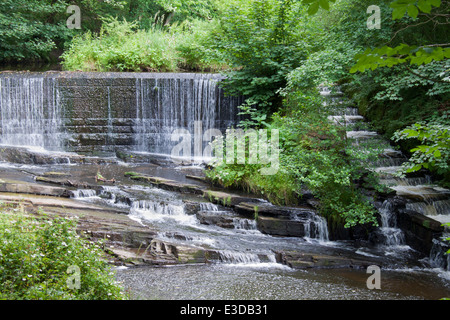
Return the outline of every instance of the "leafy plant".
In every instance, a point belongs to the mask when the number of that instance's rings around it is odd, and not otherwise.
[[[241,95],[247,97],[246,106],[268,113],[275,111],[281,106],[281,98],[277,91],[286,85],[286,75],[300,65],[301,61],[305,59],[307,55],[309,33],[301,31],[306,19],[306,9],[296,2],[288,0],[279,1],[269,0],[258,1],[254,0],[234,1],[224,11],[220,18],[221,32],[216,34],[215,41],[215,49],[223,54],[231,70],[225,72],[226,78],[222,85],[230,95]]]
[[[403,173],[409,173],[418,171],[424,168],[443,176],[444,182],[450,183],[450,136],[449,113],[445,113],[439,120],[432,120],[427,122],[417,123],[395,133],[393,139],[397,141],[409,139],[416,139],[421,143],[412,149],[411,148],[412,155],[404,166]]]
[[[0,289],[0,299],[59,299],[95,300],[122,299],[127,298],[122,289],[116,282],[111,269],[104,258],[104,253],[99,245],[86,240],[76,232],[76,219],[65,217],[60,218],[48,216],[41,211],[39,217],[27,215],[21,206],[17,207],[1,203],[0,217],[0,281],[2,285]],[[80,284],[79,288],[67,284],[71,282],[71,268],[79,268]]]

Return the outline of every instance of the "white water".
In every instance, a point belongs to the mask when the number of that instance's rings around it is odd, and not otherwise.
[[[310,222],[305,224],[305,238],[309,240],[311,239],[315,239],[319,241],[320,242],[328,242],[329,240],[329,235],[328,226],[325,218],[318,215],[314,215],[316,216],[313,216]]]
[[[1,138],[1,143],[7,145],[37,147],[44,148],[50,150],[61,150],[61,137],[62,117],[59,100],[59,96],[54,79],[34,78],[12,78],[0,78],[0,102],[1,124],[2,133]]]
[[[87,152],[83,150],[113,152],[118,148],[129,148],[138,151],[170,155],[172,150],[180,141],[172,139],[172,133],[177,129],[187,133],[192,137],[191,154],[181,155],[187,157],[197,157],[199,163],[203,162],[203,151],[209,141],[205,135],[209,129],[219,130],[223,133],[227,127],[235,125],[239,117],[236,107],[241,104],[243,98],[226,96],[218,84],[222,77],[216,74],[179,74],[142,74],[131,75],[134,85],[129,83],[120,89],[127,89],[123,97],[115,92],[117,87],[113,85],[105,85],[104,79],[113,80],[121,79],[121,76],[100,73],[93,78],[73,75],[69,77],[57,73],[53,76],[34,74],[14,73],[0,76],[0,90],[1,144],[17,146],[37,146],[51,151],[61,150]],[[90,100],[93,93],[97,89],[104,94],[94,96],[101,107],[97,108]],[[83,109],[96,108],[90,112]],[[199,136],[194,141],[195,134]],[[196,128],[195,123],[200,123]]]
[[[79,190],[72,191],[73,195],[73,198],[89,198],[96,197],[97,199],[97,194],[96,190],[88,189],[77,189]]]
[[[166,155],[171,154],[172,147],[176,144],[172,139],[172,133],[176,130],[186,138],[190,137],[191,154],[179,154],[180,157],[196,158],[200,164],[203,158],[203,150],[207,143],[203,134],[210,129],[216,129],[224,132],[227,127],[233,124],[236,119],[236,115],[232,113],[240,98],[222,97],[221,89],[218,85],[220,77],[212,75],[196,75],[195,77],[177,78],[136,79],[136,102],[135,151],[161,153]],[[200,122],[201,126],[196,125]]]

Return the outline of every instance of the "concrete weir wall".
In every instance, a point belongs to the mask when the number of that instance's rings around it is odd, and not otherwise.
[[[238,121],[237,106],[242,102],[240,98],[226,96],[218,84],[222,78],[219,74],[173,73],[96,73],[74,72],[0,72],[0,117],[1,143],[11,145],[28,145],[44,147],[49,150],[67,151],[96,154],[112,153],[118,150],[127,150],[169,154],[171,149],[177,142],[171,141],[171,133],[176,129],[185,129],[194,134],[194,122],[201,121],[203,131],[213,128],[223,131]]]

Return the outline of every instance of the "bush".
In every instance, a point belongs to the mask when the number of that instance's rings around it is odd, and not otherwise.
[[[426,169],[436,174],[442,178],[441,183],[446,186],[450,186],[450,126],[448,123],[449,113],[445,113],[444,115],[429,121],[416,123],[396,132],[392,138],[396,141],[412,139],[420,143],[410,150],[413,154],[408,161],[403,164],[402,173],[405,174],[418,171],[422,169]]]
[[[331,110],[323,106],[320,97],[314,92],[304,93],[300,91],[290,91],[287,96],[283,110],[273,115],[269,129],[278,129],[280,134],[279,169],[274,175],[263,175],[259,172],[263,165],[253,164],[230,164],[222,163],[208,172],[208,177],[215,182],[227,187],[242,188],[257,194],[276,204],[287,205],[297,205],[305,190],[310,190],[320,201],[320,213],[324,216],[332,217],[344,222],[346,227],[369,223],[377,224],[375,217],[376,211],[362,190],[360,180],[372,188],[378,186],[375,177],[366,169],[368,165],[379,153],[379,149],[363,146],[365,152],[361,152],[348,141],[342,128],[332,124],[327,118]],[[295,83],[290,85],[295,88]]]
[[[0,281],[2,285],[0,291],[0,299],[42,299],[61,300],[65,299],[90,300],[123,299],[127,296],[117,284],[109,266],[103,258],[103,253],[100,246],[80,237],[76,232],[76,219],[63,217],[52,218],[43,214],[42,218],[26,215],[23,209],[1,204],[0,219]],[[80,284],[79,289],[71,279],[78,267],[80,272]]]
[[[175,49],[176,37],[165,31],[155,28],[149,31],[141,30],[136,31],[137,23],[130,23],[125,20],[121,21],[111,18],[104,18],[101,32],[97,35],[88,32],[81,36],[75,37],[72,42],[69,49],[62,55],[64,68],[68,70],[95,71],[175,71],[177,68],[177,62],[178,56]]]
[[[215,71],[223,68],[225,63],[218,51],[212,48],[211,35],[216,32],[217,24],[213,21],[194,20],[168,26],[156,22],[149,30],[137,29],[138,22],[119,21],[114,18],[104,18],[100,34],[94,34],[89,31],[73,39],[69,48],[62,56],[62,64],[66,70],[96,71],[173,72],[182,70],[197,71]]]

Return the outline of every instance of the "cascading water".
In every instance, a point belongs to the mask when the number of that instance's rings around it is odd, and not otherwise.
[[[390,247],[394,247],[404,245],[405,241],[404,235],[402,230],[397,227],[397,223],[395,214],[392,209],[393,205],[389,200],[386,200],[378,210],[381,220],[381,225],[380,230],[383,236],[385,245]]]
[[[0,78],[0,103],[1,125],[1,143],[7,145],[38,147],[57,151],[61,149],[62,121],[62,116],[59,101],[59,96],[54,79],[50,79],[39,77],[9,77],[5,78]]]
[[[45,150],[90,153],[114,153],[118,151],[132,151],[170,155],[172,150],[180,141],[171,135],[176,130],[190,135],[192,154],[183,156],[203,156],[203,150],[216,133],[224,133],[226,128],[235,124],[239,119],[237,107],[242,101],[241,97],[226,96],[220,86],[221,76],[217,74],[151,73],[75,73],[54,72],[50,73],[0,73],[0,89],[1,143],[17,146],[31,146],[45,148]]]
[[[307,223],[305,223],[305,237],[308,239],[316,239],[320,241],[320,242],[324,242],[329,241],[329,234],[327,222],[325,218],[318,215],[313,215],[315,216],[311,217]]]
[[[88,189],[79,189],[71,192],[73,193],[72,197],[75,198],[88,198],[97,197],[97,193],[96,190]]]
[[[433,184],[429,176],[413,177],[401,177],[397,174],[402,165],[407,159],[401,152],[391,148],[388,142],[375,132],[362,129],[357,125],[355,130],[355,124],[365,119],[359,116],[356,108],[341,108],[342,97],[336,97],[328,87],[320,92],[325,97],[333,97],[330,102],[337,107],[336,115],[328,117],[334,124],[345,126],[347,130],[347,137],[353,139],[355,145],[363,149],[366,143],[372,144],[376,143],[383,150],[379,159],[369,165],[378,175],[381,183],[396,191],[397,195],[406,199],[406,209],[417,212],[442,223],[450,222],[450,190],[439,187]],[[410,249],[406,244],[405,236],[402,230],[397,227],[397,218],[390,200],[385,200],[378,210],[380,217],[381,225],[378,231],[377,242],[386,247],[385,254],[390,254],[392,249]],[[442,268],[448,268],[448,257],[445,253],[447,244],[441,240],[433,239],[433,244],[429,259],[432,265]]]
[[[172,133],[178,129],[183,133],[191,134],[191,141],[192,155],[202,156],[202,151],[208,142],[203,135],[212,128],[224,132],[227,127],[233,124],[236,119],[231,109],[239,103],[239,98],[224,97],[218,83],[221,79],[216,75],[202,75],[204,76],[174,78],[136,79],[136,104],[135,147],[136,151],[170,154],[172,148],[175,144],[172,138]],[[233,107],[231,108],[223,108],[224,104]]]
[[[433,239],[433,245],[430,254],[430,262],[433,267],[440,268],[447,271],[447,277],[450,278],[450,254],[446,252],[450,251],[450,246],[448,242],[446,243],[441,239]],[[450,234],[448,234],[442,238],[444,239],[450,237]]]

